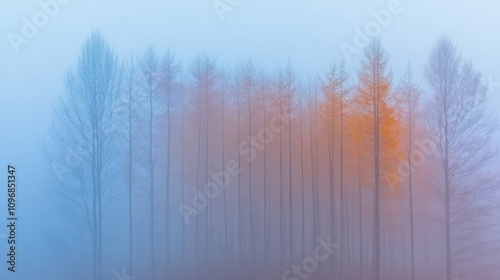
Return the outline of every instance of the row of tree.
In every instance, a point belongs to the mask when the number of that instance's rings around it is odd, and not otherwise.
[[[463,61],[448,37],[440,38],[431,54],[425,73],[429,88],[423,96],[409,64],[399,83],[393,81],[388,56],[377,38],[366,46],[359,70],[353,75],[344,63],[333,63],[324,76],[301,81],[291,63],[268,74],[251,59],[229,71],[208,55],[198,55],[185,68],[170,50],[160,55],[151,47],[142,56],[120,60],[97,31],[84,44],[76,66],[65,75],[65,92],[57,106],[53,148],[50,154],[61,208],[76,226],[65,248],[91,262],[93,280],[106,278],[102,267],[116,266],[117,255],[111,252],[113,238],[123,231],[127,233],[128,256],[127,269],[131,275],[159,279],[167,277],[230,279],[381,279],[439,277],[479,280],[478,273],[491,268],[491,257],[497,255],[495,236],[490,233],[498,180],[490,167],[495,154],[489,147],[494,121],[484,108],[486,86],[470,62]],[[306,256],[316,255],[320,239],[337,243],[326,261],[312,261]],[[91,250],[87,251],[82,244],[92,244]]]

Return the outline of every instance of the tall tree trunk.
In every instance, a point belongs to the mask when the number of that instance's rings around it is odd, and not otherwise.
[[[334,188],[335,184],[334,171],[335,149],[335,107],[334,96],[331,101],[333,102],[332,106],[331,133],[331,143],[329,146],[329,178],[330,182],[329,191],[330,197],[329,195],[330,203],[330,234],[332,234],[333,240],[336,240],[335,212],[335,192]],[[335,267],[336,264],[335,259],[335,252],[330,259],[330,277],[334,279]]]
[[[345,205],[343,179],[343,140],[344,134],[343,136],[344,131],[343,122],[343,106],[344,90],[342,76],[340,76],[340,113],[339,111],[340,117],[340,161],[340,216],[341,221],[340,226],[340,240],[341,244],[344,244],[345,234],[346,221],[345,216],[345,210],[346,206]],[[340,246],[340,280],[344,279],[343,278],[344,256],[344,247],[348,248],[348,244],[346,241],[346,246]],[[340,74],[342,75],[342,71]]]
[[[269,189],[268,191],[267,172],[267,141],[264,141],[264,264],[268,264],[269,259],[270,243],[269,237],[270,233],[269,224],[269,212],[270,212],[268,199],[268,195]],[[263,111],[264,128],[267,124],[267,103],[266,105],[267,97],[267,92],[264,92],[263,101]]]
[[[415,280],[415,269],[414,238],[414,205],[413,194],[412,167],[411,156],[413,145],[413,128],[411,96],[409,96],[408,105],[408,113],[409,119],[408,117],[409,132],[407,158],[408,158],[407,162],[409,170],[409,176],[408,180],[409,188],[410,215],[410,234],[411,266],[411,279]]]
[[[445,190],[445,213],[446,235],[446,274],[447,280],[451,280],[452,275],[451,264],[452,264],[451,259],[451,237],[450,239],[451,234],[450,213],[450,188],[449,165],[449,147],[448,136],[449,134],[448,129],[448,125],[447,114],[445,113],[445,138],[444,161],[444,170],[445,182],[444,186]],[[446,98],[445,100],[445,112],[447,112]]]
[[[167,156],[166,179],[166,185],[165,189],[166,195],[166,214],[165,212],[166,218],[166,238],[165,242],[166,242],[165,248],[166,258],[165,268],[167,271],[167,275],[168,275],[170,263],[170,208],[170,175],[171,153],[171,126],[170,105],[171,107],[170,101],[171,95],[170,80],[167,87]]]
[[[202,119],[202,102],[201,85],[198,85],[198,121],[197,154],[197,174],[196,178],[197,178],[196,188],[200,191],[201,182],[200,184],[201,150],[201,141]],[[196,215],[196,226],[195,255],[197,266],[197,270],[198,277],[201,270],[201,261],[200,246],[201,248],[200,241],[201,235],[200,233],[201,229],[200,223],[200,219],[199,215]]]
[[[97,195],[98,189],[96,179],[96,129],[93,123],[92,126],[92,158],[91,162],[92,176],[92,185],[93,189],[92,194],[92,221],[93,227],[92,226],[93,245],[93,279],[97,280],[99,278],[98,267],[99,258],[98,257],[98,193]]]
[[[363,263],[364,258],[363,251],[363,221],[362,194],[361,173],[361,155],[362,154],[358,153],[358,193],[359,213],[359,262],[360,276],[360,280],[363,280],[364,273],[363,272],[364,268]],[[359,153],[359,141],[358,143],[358,151]]]
[[[279,179],[280,185],[280,216],[279,214],[280,220],[280,226],[279,230],[280,242],[280,269],[283,270],[284,268],[285,243],[285,238],[283,238],[283,225],[284,221],[283,208],[283,167],[282,159],[283,149],[282,141],[283,135],[283,127],[280,121],[280,151],[279,155],[280,159],[279,168],[280,169],[279,173],[280,181]],[[282,117],[282,93],[281,91],[279,96],[280,100],[279,107],[280,113],[280,117]]]
[[[132,191],[133,181],[132,183],[133,162],[133,158],[132,154],[133,150],[132,139],[132,90],[129,90],[128,99],[128,111],[129,133],[128,143],[129,149],[128,154],[129,152],[128,173],[128,211],[129,219],[128,223],[129,229],[129,265],[132,276],[134,271],[133,258],[133,252],[134,254],[133,245],[133,210]]]
[[[374,183],[375,187],[374,204],[374,237],[373,235],[374,257],[373,261],[374,263],[374,274],[375,280],[380,280],[380,265],[381,267],[380,258],[381,254],[380,245],[380,149],[379,126],[380,121],[379,116],[379,94],[377,88],[374,91],[374,101],[373,103],[374,111],[374,172],[375,178]],[[375,82],[379,77],[374,77]]]
[[[184,203],[185,199],[184,178],[184,160],[185,162],[184,155],[184,109],[185,111],[184,104],[184,86],[181,86],[181,203]],[[181,222],[181,229],[182,237],[181,235],[182,249],[182,261],[183,265],[185,264],[186,248],[185,226],[185,222]]]
[[[303,134],[303,116],[302,112],[303,108],[301,107],[303,106],[301,103],[300,108],[300,115],[301,117],[299,121],[300,121],[300,152],[301,174],[301,220],[302,218],[301,225],[301,243],[302,241],[301,248],[301,256],[305,256],[305,227],[306,229],[305,222],[305,191],[304,168],[304,147],[303,143],[304,139]]]
[[[288,82],[288,131],[289,165],[289,223],[289,245],[290,257],[289,264],[293,264],[293,254],[294,256],[293,247],[293,206],[292,208],[293,202],[293,197],[292,192],[293,192],[292,169],[293,171],[292,162],[292,125],[291,121],[292,105],[292,98],[293,98],[291,89],[291,85],[292,81],[290,79]]]
[[[149,140],[149,150],[150,182],[150,246],[151,268],[151,274],[153,279],[155,279],[155,259],[154,236],[155,225],[154,216],[154,180],[153,147],[153,97],[152,80],[152,76],[150,73],[149,94]]]
[[[238,198],[238,246],[239,260],[242,261],[243,259],[243,252],[244,248],[242,235],[243,229],[243,223],[241,199],[241,172],[238,172],[238,190],[237,194]],[[237,88],[237,132],[238,144],[241,143],[240,122],[241,118],[240,114],[240,93]],[[238,167],[241,168],[241,153],[238,153]]]
[[[228,223],[227,204],[226,183],[225,176],[223,176],[223,183],[222,181],[223,189],[223,208],[224,214],[223,212],[224,218],[224,238],[225,236],[224,245],[224,259],[227,260],[229,255],[228,250],[229,249],[228,244],[228,240],[229,236],[228,231]],[[223,88],[222,93],[222,136],[222,170],[224,170],[225,166],[225,88]]]
[[[252,192],[253,188],[252,187],[252,159],[250,159],[248,163],[249,163],[249,195],[249,216],[250,238],[250,252],[251,266],[255,265],[256,260],[255,259],[256,255],[255,254],[256,247],[255,240],[256,234],[254,231],[254,225],[253,208],[252,210],[253,205],[252,196],[253,198]],[[253,85],[252,79],[251,72],[248,72],[248,111],[249,115],[248,132],[248,136],[250,140],[252,133],[252,120],[251,101],[252,83]],[[249,70],[252,71],[251,66],[253,65],[249,64]]]
[[[209,108],[208,103],[209,105],[209,99],[208,97],[209,93],[207,88],[205,91],[205,190],[208,194],[206,186],[207,186],[209,182],[209,167],[208,163],[209,153]],[[209,203],[207,211],[205,211],[205,242],[204,246],[205,252],[204,256],[207,263],[210,259],[210,248],[212,232],[211,231],[212,207]],[[207,79],[208,81],[208,76]]]

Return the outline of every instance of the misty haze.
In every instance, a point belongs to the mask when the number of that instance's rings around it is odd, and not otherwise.
[[[500,159],[499,148],[500,70],[497,2],[482,0],[473,3],[394,0],[340,2],[321,0],[305,1],[219,0],[106,2],[69,0],[33,0],[1,3],[0,80],[0,180],[4,186],[0,192],[0,279],[161,280],[273,280],[500,280]]]

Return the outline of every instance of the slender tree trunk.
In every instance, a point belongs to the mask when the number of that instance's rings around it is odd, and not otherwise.
[[[340,189],[340,214],[341,218],[340,235],[340,240],[341,244],[344,244],[345,234],[346,221],[345,216],[345,204],[343,180],[343,134],[344,130],[343,123],[343,102],[344,94],[343,81],[341,81],[340,86],[340,129]],[[343,279],[344,255],[344,247],[348,248],[348,244],[346,241],[346,246],[340,246],[340,279]],[[344,77],[340,77],[341,79]]]
[[[409,143],[407,154],[407,158],[408,158],[407,162],[409,170],[409,191],[410,213],[410,239],[411,245],[410,243],[411,249],[410,247],[411,253],[411,280],[415,280],[415,265],[414,242],[414,206],[413,201],[414,203],[413,196],[412,167],[411,156],[413,140],[413,126],[412,115],[411,100],[408,100],[408,106],[409,112],[408,110],[409,120]]]
[[[319,233],[319,205],[318,182],[318,147],[317,124],[317,97],[315,92],[314,95],[314,106],[312,106],[311,96],[309,93],[309,102],[313,108],[309,109],[310,133],[310,143],[311,165],[311,173],[312,201],[313,211],[312,216],[313,220],[312,235],[311,242],[312,240],[311,248],[314,248],[316,240],[315,239]],[[312,279],[316,279],[317,276],[314,274]]]
[[[364,258],[363,253],[363,221],[362,194],[361,173],[361,156],[359,152],[358,154],[358,187],[359,219],[359,262],[360,276],[360,280],[363,280],[364,273],[363,272],[364,268],[363,263]],[[359,142],[358,144],[358,152],[359,150]]]
[[[128,191],[128,198],[129,222],[128,220],[129,226],[129,264],[132,276],[134,271],[133,262],[133,213],[132,188],[133,184],[132,180],[133,164],[133,158],[132,154],[133,150],[132,139],[132,90],[130,89],[128,97],[128,109],[129,133],[129,137],[128,141],[129,147],[128,178],[128,184],[129,182]]]
[[[197,145],[197,184],[196,188],[200,191],[200,185],[201,185],[200,181],[201,151],[201,141],[202,119],[202,104],[201,85],[198,85],[198,135],[197,140],[198,138]],[[200,231],[200,220],[199,215],[196,215],[196,235],[195,248],[196,246],[195,252],[195,256],[197,264],[197,272],[201,271],[200,270],[201,263],[200,244],[200,240],[201,236]]]
[[[316,194],[315,195],[315,203],[316,207],[315,209],[316,213],[314,214],[316,218],[316,225],[315,234],[313,237],[313,246],[310,248],[315,248],[315,244],[316,240],[320,233],[320,215],[319,192],[319,176],[318,172],[319,160],[319,154],[318,149],[319,151],[318,138],[318,112],[317,114],[318,106],[318,98],[316,93],[314,98],[315,108],[315,121],[314,132],[315,146],[314,144],[315,150],[315,172],[314,177],[316,178],[315,183]]]
[[[449,146],[448,139],[448,122],[447,117],[445,112],[445,152],[444,164],[445,186],[445,213],[446,235],[446,274],[447,280],[452,280],[451,267],[451,240],[450,235],[451,235],[450,212],[450,189],[449,166],[449,159],[448,150]],[[446,106],[446,102],[445,100],[445,108]]]
[[[152,76],[150,73],[149,96],[149,111],[150,115],[149,122],[149,150],[150,180],[150,241],[151,273],[153,280],[155,277],[155,259],[154,236],[155,225],[154,216],[154,180],[153,147],[153,97],[152,80]]]
[[[268,206],[268,194],[267,171],[267,141],[264,141],[264,263],[268,265],[269,257],[270,244],[269,239],[269,233],[270,231],[268,222],[269,218],[268,217],[270,210]],[[267,100],[266,98],[267,96],[265,91],[263,99],[263,108],[264,114],[263,118],[264,122],[264,128],[267,124],[267,106],[266,102]]]
[[[303,143],[304,139],[303,134],[303,116],[302,112],[303,108],[301,103],[300,108],[300,117],[301,115],[300,124],[300,138],[301,144],[300,148],[301,176],[301,216],[302,220],[301,223],[302,229],[301,227],[302,232],[301,237],[302,244],[301,245],[301,256],[305,256],[305,227],[306,229],[305,222],[305,196],[304,163],[304,150]]]
[[[184,160],[185,162],[184,155],[184,88],[185,87],[181,86],[181,91],[182,89],[181,96],[181,203],[184,203],[185,199],[184,178]],[[181,231],[182,235],[181,239],[182,245],[182,261],[183,265],[184,265],[186,253],[186,244],[185,239],[186,241],[185,232],[185,224],[183,221],[181,224]]]
[[[249,215],[250,237],[250,250],[251,266],[255,265],[256,260],[255,259],[255,252],[256,246],[255,241],[254,222],[253,212],[252,189],[253,191],[252,184],[252,160],[249,160]],[[252,79],[251,72],[249,72],[248,83],[248,111],[249,115],[248,134],[249,140],[252,135],[252,115],[251,98],[252,86],[253,84]],[[251,64],[249,64],[249,71],[252,71]]]
[[[209,108],[208,104],[209,99],[208,97],[209,93],[207,88],[205,91],[205,192],[209,181],[209,167],[208,163],[209,151]],[[204,246],[205,252],[204,256],[207,263],[210,259],[210,248],[212,232],[211,231],[212,209],[212,205],[209,205],[207,211],[205,211],[205,242]]]
[[[378,88],[380,88],[380,84],[377,84],[377,89],[374,90],[374,101],[373,105],[374,109],[374,170],[375,180],[374,211],[374,235],[373,239],[374,245],[374,272],[375,280],[380,280],[380,265],[381,267],[380,258],[381,254],[380,245],[380,148],[379,125],[380,120],[379,115],[379,102],[380,104]],[[374,80],[377,81],[379,77],[374,77]]]
[[[333,101],[332,107],[331,132],[331,145],[329,145],[329,176],[330,184],[329,189],[330,197],[330,231],[334,240],[336,240],[335,212],[335,194],[334,185],[335,187],[334,178],[334,171],[335,149],[335,102]],[[334,279],[335,269],[335,252],[330,259],[330,277]],[[341,268],[339,265],[340,269],[340,275],[341,273]],[[334,100],[334,95],[332,98]]]
[[[289,245],[290,257],[289,264],[293,264],[293,257],[294,253],[293,248],[293,206],[293,187],[292,174],[293,170],[292,163],[292,125],[291,121],[292,107],[292,98],[293,98],[291,90],[291,85],[292,81],[290,79],[288,82],[288,135],[289,157],[289,215]]]
[[[93,209],[92,214],[92,220],[93,226],[92,230],[93,242],[93,279],[97,280],[99,276],[98,271],[98,260],[99,262],[98,255],[98,198],[97,200],[98,195],[97,193],[98,191],[96,179],[96,129],[93,123],[92,126],[92,160],[91,164],[92,174],[93,195],[92,204]]]
[[[224,223],[224,238],[225,236],[224,245],[224,252],[225,260],[227,260],[229,255],[228,250],[229,249],[228,244],[228,240],[229,236],[228,231],[228,223],[227,206],[227,202],[226,185],[225,176],[223,176],[223,199]],[[222,170],[224,170],[225,166],[225,87],[222,91],[222,147]]]
[[[285,244],[285,240],[283,237],[283,225],[284,221],[283,208],[283,167],[282,159],[283,149],[282,141],[283,135],[282,131],[283,131],[282,123],[280,121],[280,152],[279,154],[280,158],[279,169],[280,169],[279,173],[280,181],[279,179],[280,185],[280,216],[279,214],[280,220],[280,228],[279,232],[280,240],[280,267],[282,271],[284,267]],[[279,95],[280,101],[279,106],[280,114],[280,118],[282,115],[282,92],[280,92],[280,97]]]
[[[166,255],[166,259],[165,268],[168,276],[170,261],[170,208],[170,180],[171,148],[171,126],[170,105],[171,107],[170,100],[171,97],[170,80],[167,89],[167,157],[166,180],[166,186],[165,190],[166,194],[166,241],[165,239],[166,245],[165,251]]]
[[[243,252],[244,248],[242,235],[243,229],[242,223],[243,223],[242,215],[241,194],[241,172],[238,172],[238,193],[237,191],[238,199],[238,243],[239,251],[238,249],[239,256],[239,260],[242,261],[243,257]],[[241,143],[240,124],[240,118],[241,120],[240,111],[240,98],[239,90],[237,90],[237,132],[238,144]],[[241,153],[238,153],[238,167],[241,168]]]
[[[97,171],[98,201],[98,279],[102,279],[102,226],[103,222],[102,201],[102,179],[101,181],[102,175],[102,134],[103,136],[102,129],[98,135],[98,166]]]

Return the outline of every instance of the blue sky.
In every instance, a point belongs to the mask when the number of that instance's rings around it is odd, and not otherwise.
[[[22,18],[32,19],[42,8],[37,0],[11,1],[2,0],[0,6],[0,37],[0,102],[3,106],[0,115],[1,120],[11,119],[0,123],[0,131],[16,131],[16,135],[8,134],[2,137],[6,144],[21,144],[23,154],[30,147],[36,148],[33,139],[41,139],[50,124],[53,103],[62,91],[61,76],[74,63],[80,48],[92,29],[99,28],[119,54],[141,53],[147,46],[153,45],[160,51],[171,47],[183,61],[189,61],[194,54],[201,52],[217,55],[220,61],[230,67],[250,55],[269,71],[291,58],[292,62],[302,76],[322,74],[332,60],[342,58],[341,44],[353,44],[356,33],[355,28],[363,29],[374,19],[372,12],[385,11],[391,2],[398,2],[402,12],[392,16],[388,25],[380,29],[380,36],[389,54],[395,76],[403,70],[408,59],[414,66],[418,78],[422,77],[423,69],[436,38],[442,33],[449,34],[466,59],[471,59],[488,80],[500,83],[500,57],[498,53],[500,45],[498,10],[500,3],[492,0],[467,1],[393,0],[362,1],[288,0],[243,0],[220,19],[214,7],[214,0],[152,1],[94,1],[67,0],[27,44],[20,46],[19,52],[15,52],[9,41],[9,33],[21,34],[23,23]],[[500,106],[500,86],[496,85],[492,90],[489,104],[498,110]],[[1,151],[12,159],[13,148]],[[354,56],[351,70],[356,70],[357,64]],[[220,0],[229,4],[231,0]]]
[[[7,1],[0,0],[0,134],[0,168],[11,162],[23,167],[19,172],[24,184],[24,202],[44,210],[42,197],[46,195],[41,188],[44,178],[45,167],[40,148],[48,137],[54,103],[63,91],[62,74],[74,64],[83,42],[94,28],[99,28],[119,54],[141,53],[149,44],[161,51],[170,47],[184,61],[188,61],[198,52],[206,52],[217,56],[221,62],[230,67],[250,55],[269,71],[290,59],[302,77],[324,72],[332,60],[342,58],[341,44],[353,44],[357,28],[363,29],[375,18],[371,13],[387,9],[392,0],[361,1],[291,0],[243,0],[220,18],[212,0],[124,1],[68,0],[29,41],[16,52],[9,41],[9,34],[22,34],[23,18],[31,19],[42,10],[38,0]],[[465,58],[471,60],[487,79],[499,84],[492,87],[488,103],[496,112],[500,111],[500,19],[498,15],[500,2],[491,0],[462,1],[400,0],[399,5],[402,11],[392,15],[389,23],[380,29],[380,37],[390,56],[393,72],[401,73],[408,60],[413,64],[422,85],[422,72],[436,38],[443,33],[449,34]],[[29,213],[25,216],[36,221],[48,212]],[[41,225],[42,221],[30,223],[31,228]],[[37,243],[39,236],[25,242]],[[354,56],[352,70],[356,70],[357,64]],[[6,195],[1,191],[0,200]]]

